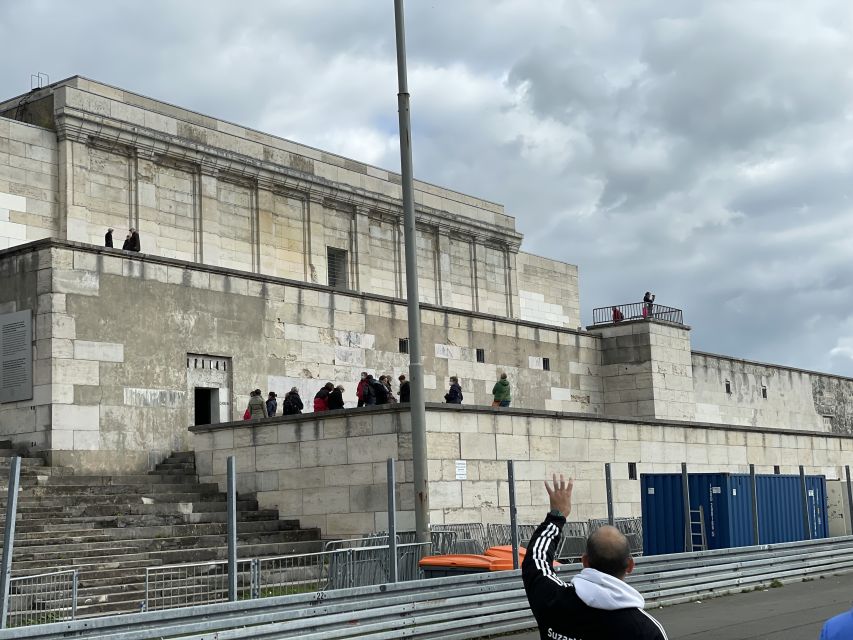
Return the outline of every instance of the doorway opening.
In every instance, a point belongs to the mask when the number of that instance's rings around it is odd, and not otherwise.
[[[194,392],[195,407],[194,416],[194,425],[202,425],[219,423],[219,388],[195,387]]]

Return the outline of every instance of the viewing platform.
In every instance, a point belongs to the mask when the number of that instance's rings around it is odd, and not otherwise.
[[[592,326],[615,324],[622,322],[642,320],[657,320],[684,326],[682,310],[675,308],[653,303],[637,302],[630,303],[593,309],[593,321]]]

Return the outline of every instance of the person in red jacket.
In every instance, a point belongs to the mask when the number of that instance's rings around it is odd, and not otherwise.
[[[361,372],[360,380],[357,386],[356,393],[358,399],[357,406],[360,407],[365,406],[366,402],[367,389],[369,384],[367,380],[368,376],[367,372]]]
[[[334,384],[328,381],[317,393],[314,398],[314,412],[328,411],[328,400],[330,393],[334,388]]]

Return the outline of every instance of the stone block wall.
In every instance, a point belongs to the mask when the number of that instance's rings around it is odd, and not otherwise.
[[[410,425],[408,411],[392,410],[357,409],[349,412],[330,412],[321,419],[311,416],[250,421],[193,428],[193,447],[196,453],[196,464],[201,482],[217,482],[225,488],[228,456],[236,456],[238,492],[255,493],[262,508],[276,508],[282,518],[298,518],[302,526],[319,527],[325,536],[345,536],[387,530],[387,458],[396,459],[398,522],[399,530],[412,530],[414,526]]]
[[[396,376],[408,372],[408,354],[400,352],[400,339],[408,336],[406,307],[399,300],[331,290],[325,287],[84,245],[46,241],[0,253],[0,262],[9,272],[41,255],[39,272],[15,287],[14,310],[43,308],[35,329],[46,360],[37,366],[36,385],[51,385],[39,414],[42,427],[52,434],[38,443],[52,451],[55,462],[71,462],[79,469],[145,470],[169,451],[188,448],[187,427],[194,423],[192,378],[188,369],[188,355],[230,362],[230,379],[219,388],[234,420],[242,416],[250,389],[274,390],[281,396],[296,385],[309,409],[315,392],[328,380],[345,385],[348,405],[355,405],[355,388],[361,371]],[[426,398],[441,403],[451,375],[460,376],[467,404],[491,404],[491,390],[501,371],[509,374],[516,406],[595,412],[602,411],[596,336],[437,307],[425,307],[422,311]],[[1,424],[3,433],[15,434],[32,429],[34,415],[20,410],[12,421]],[[544,358],[549,358],[550,370],[543,370]],[[482,349],[484,362],[478,362],[477,349]]]
[[[52,153],[38,152],[33,160],[55,164],[47,179],[37,173],[45,167],[27,168],[26,181],[57,191],[58,208],[52,210],[53,237],[100,245],[107,227],[115,228],[115,242],[120,246],[129,227],[139,229],[144,253],[322,284],[328,283],[327,252],[329,247],[347,251],[347,289],[405,298],[400,179],[398,175],[78,77],[74,77],[26,95],[27,105],[45,104],[55,135],[46,134]],[[417,181],[415,199],[418,212],[419,291],[422,302],[564,326],[578,306],[575,268],[541,258],[524,257],[521,278],[568,273],[572,278],[556,278],[560,297],[574,295],[575,300],[550,298],[553,289],[532,280],[522,314],[515,269],[521,236],[500,205]],[[0,113],[14,118],[16,98],[0,104]],[[45,237],[36,231],[8,231],[10,236]]]
[[[524,320],[545,324],[572,327],[581,326],[578,280],[578,266],[558,262],[523,252],[519,252],[516,258],[519,302],[520,306],[519,317]]]
[[[516,494],[519,522],[539,523],[549,507],[542,481],[557,472],[575,477],[575,505],[572,518],[582,520],[606,516],[605,463],[611,462],[616,516],[641,515],[639,474],[680,472],[680,462],[687,462],[690,472],[747,472],[751,462],[759,473],[773,473],[776,464],[782,473],[798,473],[798,465],[804,465],[808,474],[824,474],[829,479],[841,479],[844,465],[853,463],[853,438],[815,432],[775,431],[734,426],[669,421],[596,418],[587,416],[486,408],[461,408],[436,405],[429,408],[428,441],[431,523],[509,522],[506,459],[515,460]],[[455,460],[466,460],[468,480],[455,480]],[[636,465],[637,479],[629,479],[629,462]]]
[[[509,498],[506,460],[514,460],[519,522],[539,523],[549,507],[542,482],[556,472],[575,477],[573,520],[606,517],[605,463],[611,463],[616,516],[640,516],[640,475],[644,473],[678,473],[683,460],[691,472],[746,472],[753,462],[758,473],[773,473],[777,464],[782,473],[797,473],[801,463],[809,474],[823,474],[829,479],[841,478],[844,465],[853,463],[853,438],[812,432],[776,432],[764,429],[655,420],[621,420],[548,412],[432,404],[427,406],[427,444],[430,523],[509,523]],[[385,458],[398,457],[400,529],[413,528],[410,426],[406,410],[397,408],[355,410],[346,415],[334,414],[285,418],[193,428],[193,441],[202,480],[224,483],[227,455],[237,456],[239,489],[258,492],[259,503],[322,529],[325,535],[364,533],[384,529],[386,523]],[[466,479],[457,479],[457,461],[465,461]],[[629,465],[635,465],[636,477],[632,479]]]
[[[56,136],[53,131],[0,117],[0,250],[35,240],[57,235],[58,167]]]
[[[625,322],[593,328],[602,338],[602,376],[606,415],[685,420],[692,420],[695,414],[689,328],[664,322],[643,320]]]
[[[691,354],[696,404],[696,418],[706,421],[769,427],[782,426],[801,429],[830,431],[845,434],[853,434],[853,380],[836,376],[698,352]]]

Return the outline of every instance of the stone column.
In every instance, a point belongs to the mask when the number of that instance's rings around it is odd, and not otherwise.
[[[507,317],[511,318],[515,318],[519,317],[519,303],[517,279],[516,259],[517,253],[508,244],[504,249],[506,285],[507,307]]]
[[[365,259],[370,247],[369,233],[370,225],[370,209],[362,205],[357,205],[352,219],[351,234],[352,262],[353,281],[350,286],[355,290],[362,291],[370,285],[370,263]]]
[[[274,195],[270,185],[258,183],[256,187],[256,209],[258,225],[258,241],[259,273],[270,275],[279,275],[276,251],[277,239],[274,210],[275,206]]]
[[[157,229],[153,226],[158,217],[157,208],[155,177],[157,169],[154,153],[144,149],[137,149],[129,161],[132,173],[130,189],[134,196],[135,203],[130,214],[129,226],[137,229],[140,234],[143,253],[159,254],[157,247],[157,234],[151,231]],[[116,243],[122,242],[123,238],[117,237]],[[151,223],[147,226],[146,221]]]
[[[306,247],[306,254],[308,258],[308,270],[309,276],[308,281],[315,283],[327,283],[326,253],[324,224],[325,213],[322,194],[311,191],[308,195],[308,243]]]
[[[472,278],[472,309],[476,312],[480,311],[480,305],[479,294],[481,287],[481,279],[483,272],[480,264],[483,253],[483,249],[478,247],[477,237],[472,236],[470,241],[472,270],[471,274]]]
[[[201,222],[201,241],[199,252],[205,263],[216,266],[220,265],[220,224],[218,210],[218,182],[216,168],[201,164],[199,175],[199,218]]]
[[[439,227],[436,230],[436,266],[437,300],[438,304],[451,307],[454,306],[452,285],[451,282],[451,244],[449,230]]]
[[[69,213],[74,201],[73,178],[74,174],[73,161],[73,141],[65,136],[64,129],[59,129],[58,134],[58,182],[59,194],[57,229],[57,237],[61,239],[68,239],[68,221]]]
[[[396,218],[394,227],[395,241],[395,256],[396,288],[396,296],[399,298],[406,298],[406,292],[405,257],[404,232],[402,224],[402,217],[401,215]]]

